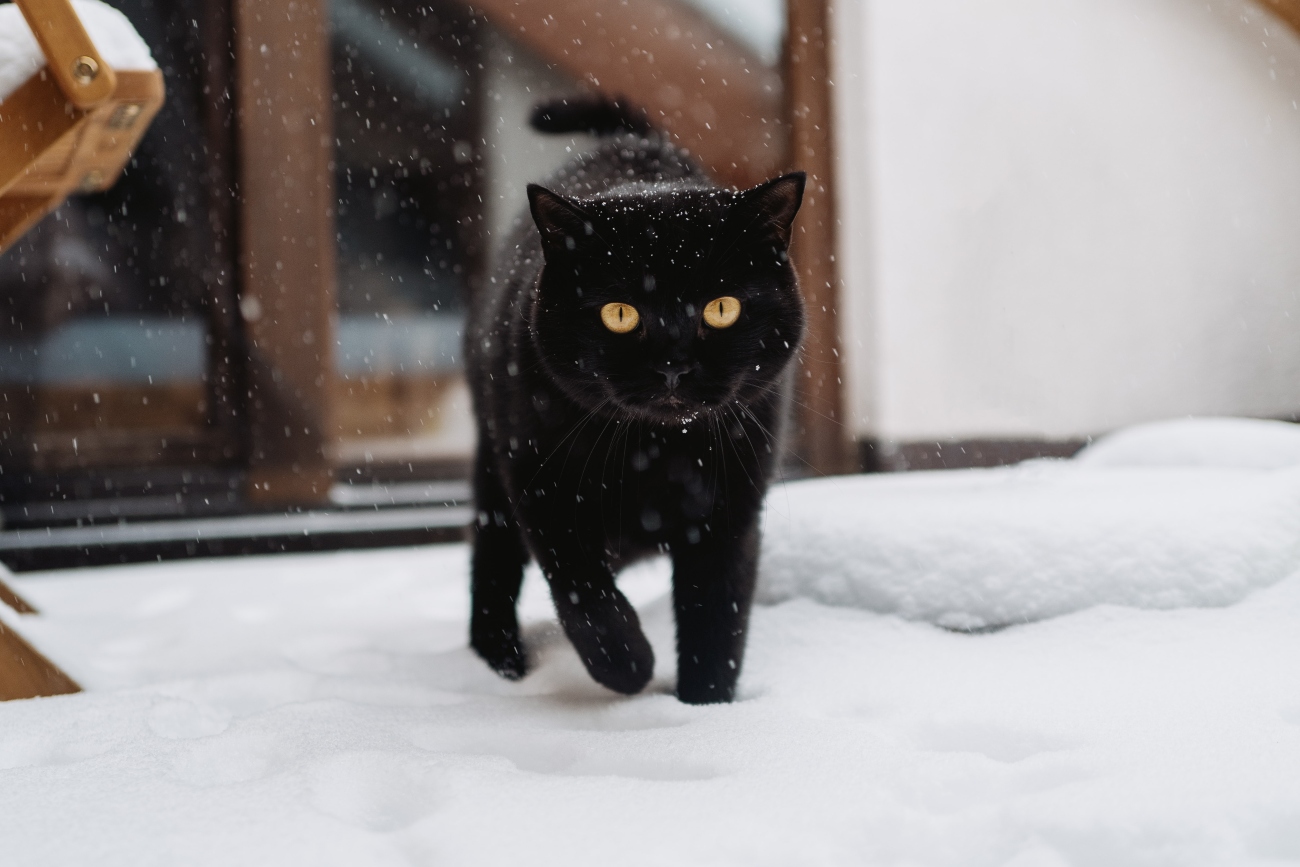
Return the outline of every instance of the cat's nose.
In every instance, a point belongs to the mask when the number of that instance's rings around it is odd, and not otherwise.
[[[695,369],[695,365],[683,363],[674,364],[670,362],[656,366],[656,372],[663,376],[670,391],[676,390],[681,377]]]

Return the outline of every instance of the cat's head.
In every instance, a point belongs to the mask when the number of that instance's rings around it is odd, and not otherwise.
[[[609,403],[640,418],[667,423],[682,421],[770,389],[795,353],[804,332],[804,311],[787,253],[793,220],[802,200],[805,174],[793,173],[741,192],[659,184],[635,186],[580,200],[566,198],[534,184],[528,188],[532,214],[541,237],[545,260],[531,327],[545,369],[564,391],[587,408]]]

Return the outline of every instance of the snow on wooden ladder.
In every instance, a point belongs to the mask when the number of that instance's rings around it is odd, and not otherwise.
[[[46,64],[7,95],[0,95],[0,253],[9,247],[31,227],[73,193],[102,191],[113,185],[164,99],[163,79],[159,69],[113,69],[97,48],[69,0],[17,0],[17,5],[43,53]]]

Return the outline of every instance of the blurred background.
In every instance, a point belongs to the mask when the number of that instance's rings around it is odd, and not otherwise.
[[[485,279],[524,203],[523,189],[591,142],[533,134],[525,119],[539,98],[597,89],[640,105],[724,183],[743,187],[793,167],[813,175],[793,254],[811,312],[788,475],[978,466],[1074,452],[1090,437],[1133,422],[1189,415],[1242,415],[1295,420],[1300,409],[1300,69],[1300,0],[980,0],[293,0],[114,0],[148,43],[165,77],[169,97],[122,179],[109,193],[73,198],[0,258],[0,557],[13,568],[451,538],[465,522],[473,428],[459,353],[465,301]]]

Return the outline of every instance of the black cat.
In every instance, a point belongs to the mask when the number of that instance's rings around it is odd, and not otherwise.
[[[573,160],[545,186],[528,186],[532,220],[516,230],[509,259],[475,300],[466,337],[466,353],[479,433],[474,479],[477,509],[472,567],[471,645],[497,672],[512,680],[526,673],[515,604],[530,552],[547,578],[563,628],[595,681],[621,693],[636,693],[651,679],[654,657],[634,609],[615,584],[616,571],[637,558],[664,552],[672,558],[678,661],[677,696],[690,703],[731,701],[740,672],[759,552],[760,507],[779,452],[791,361],[803,335],[805,313],[786,250],[806,178],[793,173],[742,192],[717,188],[681,149],[616,103],[592,101],[541,106],[533,125],[547,131],[589,130],[608,135],[597,150]]]

